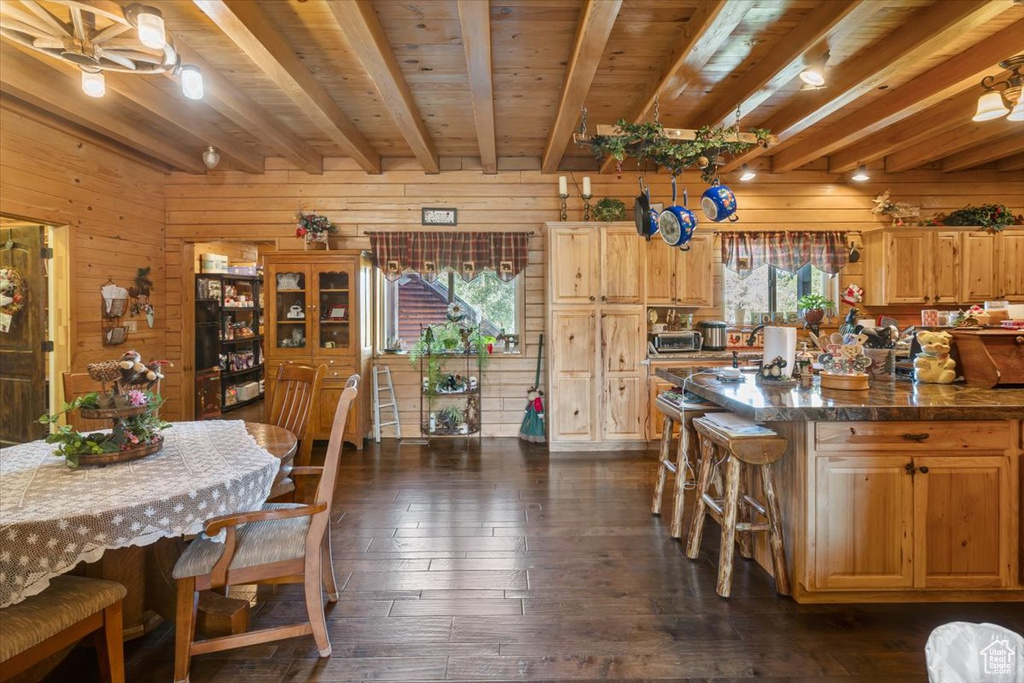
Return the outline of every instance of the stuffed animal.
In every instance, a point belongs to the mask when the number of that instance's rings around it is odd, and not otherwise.
[[[953,382],[956,377],[956,362],[949,356],[951,336],[947,333],[923,330],[918,332],[916,336],[922,350],[920,354],[914,360],[914,375],[915,381],[923,383],[948,384]]]

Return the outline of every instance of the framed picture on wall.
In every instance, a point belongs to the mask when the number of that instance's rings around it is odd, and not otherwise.
[[[457,226],[457,208],[437,208],[423,207],[421,210],[421,224],[427,226]]]

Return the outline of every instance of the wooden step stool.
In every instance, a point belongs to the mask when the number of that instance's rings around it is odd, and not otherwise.
[[[674,504],[670,528],[670,537],[678,539],[682,537],[685,488],[688,481],[687,472],[688,467],[695,467],[699,461],[697,447],[697,439],[692,426],[693,419],[711,412],[718,412],[725,409],[713,405],[684,403],[679,405],[667,400],[662,396],[658,396],[655,404],[657,409],[663,416],[663,423],[659,454],[659,465],[651,511],[655,515],[660,515],[664,490],[668,472],[674,476]],[[679,439],[676,446],[675,460],[672,459],[672,437],[676,424],[680,425]]]
[[[693,427],[699,437],[701,458],[698,478],[696,503],[688,538],[686,553],[691,560],[698,557],[705,518],[708,513],[721,525],[721,542],[716,592],[722,597],[729,597],[731,590],[733,556],[736,534],[740,533],[741,555],[752,558],[752,532],[768,532],[777,592],[782,595],[790,595],[790,585],[786,564],[780,512],[772,474],[772,465],[786,452],[788,441],[774,433],[770,435],[738,436],[727,433],[707,418],[700,417],[693,420]],[[724,499],[715,499],[709,492],[714,471],[720,462],[726,463]],[[765,503],[751,497],[751,467],[759,468]],[[741,501],[748,507],[745,521],[737,521]],[[754,522],[752,512],[759,514],[767,522]]]

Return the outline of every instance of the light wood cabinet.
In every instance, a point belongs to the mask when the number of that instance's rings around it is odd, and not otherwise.
[[[998,285],[999,299],[1019,303],[1024,301],[1024,228],[1018,227],[1006,228],[999,236],[1000,244],[998,251],[998,270],[999,274]]]
[[[910,423],[823,423],[815,425],[814,448],[810,456],[811,496],[807,574],[814,591],[1006,589],[1016,585],[1019,515],[1016,425],[1010,422],[979,422],[977,440],[959,423],[920,422]],[[958,440],[946,438],[958,430],[967,436]],[[842,445],[835,439],[841,431],[848,436]]]
[[[653,239],[646,246],[647,267],[646,288],[646,304],[651,305],[675,305],[701,307],[713,307],[713,249],[714,235],[700,235],[693,238],[690,243],[691,248],[687,251],[671,248],[661,240]]]
[[[601,302],[612,304],[640,304],[643,300],[644,273],[646,264],[644,240],[640,239],[634,229],[626,228],[608,227],[600,230],[601,252],[601,270],[599,279],[601,283]]]
[[[963,235],[963,272],[961,301],[980,303],[985,300],[995,300],[999,293],[999,272],[997,257],[997,241],[994,236],[986,233],[972,232]]]
[[[597,265],[600,246],[600,234],[593,227],[549,227],[549,248],[547,256],[549,263],[554,267],[549,267],[549,276],[551,296],[551,304],[587,304],[596,302],[599,291]]]
[[[865,259],[865,271],[868,284],[865,288],[865,304],[878,306],[887,305],[948,303],[953,304],[960,299],[962,274],[961,255],[962,243],[960,231],[896,228],[864,233]]]
[[[370,265],[361,252],[352,250],[308,253],[268,253],[265,257],[265,327],[266,391],[268,403],[272,400],[278,366],[290,363],[327,367],[313,411],[314,439],[326,439],[330,436],[334,410],[348,377],[355,372],[361,374],[360,394],[346,428],[345,440],[361,448],[368,427],[370,390],[369,363],[372,347],[369,325]]]
[[[602,395],[601,430],[602,440],[642,440],[646,437],[643,430],[645,393],[643,385],[641,361],[644,357],[644,310],[641,306],[601,313],[600,321],[603,388]]]
[[[552,443],[562,442],[593,441],[596,437],[594,404],[596,368],[596,340],[597,330],[596,311],[581,307],[552,310],[549,331],[551,342],[549,372],[551,388],[547,398],[547,409],[550,421],[550,439]]]

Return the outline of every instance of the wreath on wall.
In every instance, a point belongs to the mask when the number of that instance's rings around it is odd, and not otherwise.
[[[0,313],[11,316],[18,312],[24,307],[27,293],[25,278],[19,269],[10,267],[0,268]]]

